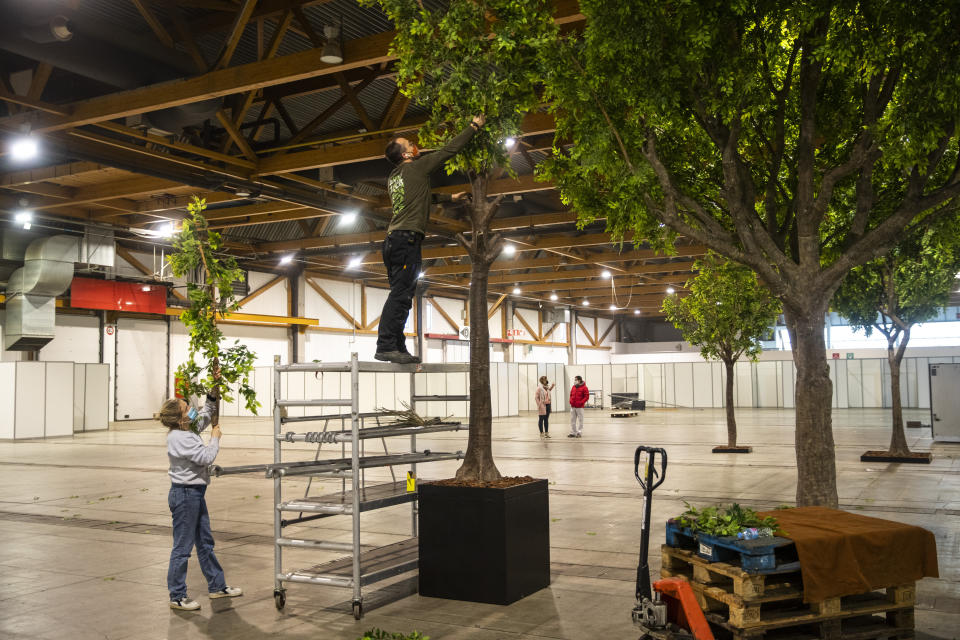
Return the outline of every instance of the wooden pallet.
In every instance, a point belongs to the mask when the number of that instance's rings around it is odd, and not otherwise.
[[[769,537],[750,540],[740,540],[735,537],[725,537],[713,536],[680,527],[675,521],[671,520],[666,523],[666,543],[671,547],[693,550],[697,555],[711,562],[722,562],[738,566],[748,573],[791,573],[799,570],[799,561],[794,543],[791,539],[780,537]]]
[[[720,636],[734,640],[788,638],[829,638],[845,640],[913,637],[913,609],[916,597],[915,585],[911,583],[874,592],[804,604],[801,578],[799,572],[788,574],[750,574],[728,563],[711,563],[692,552],[663,545],[661,577],[684,577],[690,582],[697,600],[710,622],[719,628]]]
[[[802,585],[799,568],[790,572],[763,574],[749,573],[739,566],[723,562],[712,562],[700,557],[695,551],[663,545],[661,549],[661,576],[666,577],[676,576],[685,578],[691,583],[719,588],[739,598],[744,602],[758,601],[768,597],[782,596],[795,597],[802,594]]]

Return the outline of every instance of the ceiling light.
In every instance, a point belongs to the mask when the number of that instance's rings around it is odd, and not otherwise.
[[[425,272],[421,271],[418,276],[418,279],[421,279],[425,277]]]
[[[235,189],[235,195],[239,197],[244,198],[250,197],[252,192],[249,188],[243,187],[239,187]]]
[[[323,29],[326,38],[326,42],[322,49],[320,61],[324,63],[329,64],[341,64],[343,61],[342,51],[340,45],[340,27],[336,25],[326,25]]]
[[[168,222],[158,227],[155,231],[159,237],[166,238],[171,238],[174,233],[174,226],[172,222]]]
[[[16,138],[10,143],[9,149],[12,159],[19,162],[31,160],[35,158],[39,155],[39,145],[37,139],[32,136],[21,136]]]
[[[23,224],[28,224],[32,221],[33,217],[33,211],[26,209],[19,209],[15,214],[14,218],[16,222]]]
[[[640,315],[641,313],[642,312],[638,309],[635,309],[634,311],[634,315]]]
[[[516,144],[516,139],[512,137],[508,137],[504,142],[504,146],[508,149],[512,149]]]
[[[669,287],[665,290],[668,295],[672,295],[675,293],[675,289],[673,287]]]
[[[604,279],[608,279],[611,278],[612,273],[608,270],[604,270],[601,275]]]
[[[144,285],[141,290],[144,292],[149,292],[151,291],[151,287],[148,285]]]
[[[351,211],[342,214],[339,224],[342,226],[354,223],[357,219],[357,211]]]
[[[553,301],[554,301],[558,300],[558,296],[556,293],[552,293],[550,296],[550,300]]]
[[[514,287],[512,292],[513,292],[514,295],[518,295],[521,293],[521,289],[518,287]]]
[[[614,305],[610,305],[609,310],[612,311],[616,311],[617,309],[618,308]]]
[[[352,269],[359,267],[362,263],[363,259],[362,256],[357,256],[352,258],[351,258],[348,264],[347,268]]]
[[[281,265],[285,265],[289,264],[293,261],[294,257],[294,255],[293,254],[289,254],[281,257],[279,262]]]
[[[582,303],[583,306],[589,306],[590,304],[589,300],[584,299]]]
[[[502,254],[509,256],[516,254],[516,248],[513,244],[507,243],[505,244]]]

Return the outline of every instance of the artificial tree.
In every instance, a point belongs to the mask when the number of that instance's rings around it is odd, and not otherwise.
[[[700,347],[700,353],[706,360],[717,359],[724,363],[726,372],[725,397],[728,442],[726,447],[716,447],[713,452],[736,451],[750,452],[748,448],[737,448],[737,430],[734,405],[734,365],[744,355],[754,362],[762,350],[760,339],[774,323],[781,310],[779,304],[766,287],[759,283],[756,274],[748,268],[711,253],[693,264],[697,275],[686,283],[689,296],[672,295],[665,298],[662,307],[668,320],[678,328],[687,342]]]
[[[217,323],[224,315],[240,307],[232,285],[244,279],[244,273],[233,257],[219,252],[222,246],[221,235],[210,229],[203,212],[206,207],[205,200],[194,197],[179,233],[174,236],[172,242],[174,251],[167,258],[174,276],[187,279],[187,298],[190,306],[179,315],[189,333],[188,360],[179,365],[176,372],[177,390],[185,399],[210,392],[218,394],[227,402],[232,401],[229,385],[236,384],[238,393],[243,397],[246,408],[255,414],[259,405],[255,391],[248,382],[256,355],[237,339],[232,346],[224,347],[224,336]]]
[[[519,137],[522,117],[539,104],[537,89],[543,75],[543,48],[556,37],[550,3],[545,0],[456,0],[429,7],[418,0],[362,0],[362,4],[379,5],[396,26],[396,35],[390,50],[398,57],[397,82],[402,93],[430,111],[417,137],[420,147],[437,148],[467,125],[475,114],[484,114],[487,123],[462,152],[445,164],[448,174],[459,171],[468,175],[473,199],[466,207],[472,231],[456,235],[471,259],[470,310],[470,407],[468,448],[456,478],[465,481],[488,481],[500,479],[491,451],[491,406],[487,296],[489,268],[505,246],[501,235],[489,229],[503,196],[488,199],[488,181],[502,171],[511,172],[507,139]]]
[[[960,265],[960,225],[949,221],[905,235],[888,255],[853,269],[838,290],[832,303],[833,309],[849,321],[851,327],[869,336],[875,328],[886,338],[890,377],[892,420],[891,440],[887,451],[867,452],[866,458],[887,457],[907,459],[930,457],[912,455],[907,444],[904,431],[900,382],[901,363],[914,325],[935,317],[948,302]]]
[[[831,409],[832,386],[825,358],[824,319],[834,293],[850,269],[883,255],[894,246],[905,228],[954,214],[949,205],[960,193],[960,165],[957,161],[960,108],[960,38],[960,15],[953,0],[867,2],[683,0],[679,2],[580,0],[586,28],[550,49],[554,57],[547,83],[557,118],[557,140],[573,143],[558,150],[546,173],[557,181],[564,198],[583,218],[604,217],[615,235],[644,239],[666,250],[679,235],[752,268],[783,306],[797,370],[795,393],[798,505],[838,505]]]

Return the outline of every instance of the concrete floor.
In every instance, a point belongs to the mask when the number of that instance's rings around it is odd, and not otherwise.
[[[494,453],[504,475],[531,475],[550,479],[552,586],[508,607],[420,598],[410,578],[365,591],[367,615],[357,623],[350,614],[348,590],[290,584],[286,609],[278,613],[273,602],[272,483],[258,476],[232,476],[215,479],[207,495],[219,556],[230,584],[244,587],[246,594],[238,599],[209,601],[194,556],[187,581],[191,593],[203,606],[195,613],[168,610],[165,582],[170,540],[164,429],[154,422],[117,422],[109,431],[43,441],[0,442],[0,639],[154,639],[357,638],[373,627],[406,634],[416,629],[434,639],[555,638],[636,638],[630,622],[640,530],[640,493],[632,471],[633,448],[640,443],[666,447],[671,458],[666,480],[654,497],[651,565],[658,574],[664,520],[683,511],[683,500],[698,504],[736,501],[753,507],[770,507],[794,500],[793,412],[780,410],[740,410],[738,416],[742,443],[755,446],[748,456],[712,456],[709,448],[726,440],[723,410],[650,410],[633,419],[613,420],[606,412],[588,410],[583,439],[566,439],[566,414],[554,415],[552,441],[538,439],[534,414],[494,421]],[[834,413],[840,499],[843,508],[925,527],[936,533],[941,577],[920,582],[917,624],[920,638],[960,638],[960,445],[933,444],[928,429],[908,431],[910,446],[936,454],[932,466],[861,464],[859,454],[887,444],[889,412],[881,410],[839,410]],[[270,419],[224,419],[220,464],[227,466],[271,461]],[[363,544],[376,545],[402,540],[410,534],[409,505],[364,514]],[[349,541],[349,518],[338,516],[303,525],[287,535]],[[440,451],[465,448],[465,433],[420,437],[418,445]],[[305,567],[337,556],[326,552],[286,552],[286,569]],[[419,468],[422,478],[450,477],[459,463],[441,462]],[[291,459],[313,457],[314,445],[290,445]],[[303,495],[305,479],[290,479],[288,496]],[[339,481],[315,483],[312,493],[339,488]],[[929,412],[907,412],[907,418],[929,421]],[[386,470],[379,470],[367,479],[389,479]]]

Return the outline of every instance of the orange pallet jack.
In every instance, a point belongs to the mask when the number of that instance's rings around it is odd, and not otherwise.
[[[637,447],[634,458],[635,476],[643,490],[643,514],[641,536],[641,545],[636,583],[636,603],[632,613],[633,622],[644,632],[640,640],[651,638],[657,640],[715,640],[712,632],[689,583],[681,578],[668,578],[657,581],[651,585],[648,561],[652,495],[654,490],[664,482],[667,463],[667,454],[663,448],[647,447],[642,445]],[[640,466],[644,458],[644,470],[641,476]],[[656,469],[658,457],[660,470]]]

